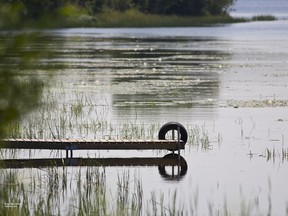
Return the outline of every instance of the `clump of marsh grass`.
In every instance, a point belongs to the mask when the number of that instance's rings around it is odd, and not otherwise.
[[[124,172],[124,173],[121,177],[118,173],[117,194],[118,194],[116,200],[117,200],[116,215],[139,215],[141,214],[142,204],[143,193],[142,186],[140,180],[134,179],[134,190],[131,194],[129,172]]]
[[[28,215],[118,215],[140,215],[144,214],[151,215],[156,215],[156,211],[165,215],[183,215],[183,206],[178,210],[177,192],[171,193],[171,201],[164,205],[164,195],[161,196],[159,201],[153,196],[145,201],[141,180],[138,175],[135,175],[133,180],[127,170],[118,174],[117,185],[117,189],[111,193],[112,197],[107,196],[107,182],[105,168],[102,172],[99,167],[76,168],[59,168],[54,167],[42,170],[37,170],[35,175],[35,170],[29,170],[32,172],[23,179],[24,172],[20,173],[16,170],[1,169],[0,200],[1,201],[0,210],[1,215],[5,216]],[[151,202],[153,203],[153,208],[150,210]]]
[[[148,124],[140,123],[140,124],[129,122],[125,122],[127,123],[118,124],[119,132],[120,135],[121,133],[121,138],[126,139],[151,139],[156,138],[159,131],[160,125],[161,124],[155,123]]]
[[[48,92],[45,98],[47,97],[47,101],[43,102],[42,106],[29,115],[24,119],[13,122],[9,125],[9,137],[26,138],[60,138],[64,139],[66,138],[87,137],[91,138],[102,137],[110,127],[105,118],[106,114],[105,113],[106,105],[102,103],[102,104],[96,99],[92,101],[79,92],[67,99],[66,93],[62,93]],[[57,98],[60,100],[58,104],[53,101]]]
[[[271,148],[273,149],[266,148],[264,152],[265,153],[260,154],[261,157],[265,157],[267,161],[271,161],[275,162],[276,158],[278,158],[282,160],[282,162],[287,161],[288,159],[288,149],[282,148],[280,152],[280,150],[276,150],[275,148]]]
[[[286,148],[287,149],[283,148],[282,149],[281,153],[282,157],[282,161],[287,160],[288,160],[288,149]]]
[[[210,142],[207,130],[206,131],[205,126],[202,126],[202,127],[195,125],[197,126],[189,127],[188,125],[188,138],[190,146],[198,148],[200,148],[203,150],[208,150],[212,148],[211,142]],[[218,134],[218,140],[220,139]]]
[[[254,16],[252,17],[252,21],[273,21],[278,19],[274,16],[272,15],[257,15],[259,16]]]
[[[107,193],[106,176],[105,172],[100,172],[98,168],[87,168],[86,177],[85,181],[81,180],[78,173],[77,187],[72,194],[75,194],[74,199],[70,199],[69,203],[68,205],[73,207],[69,209],[68,215],[122,215],[120,216],[129,215],[141,215],[142,210],[142,206],[143,192],[142,185],[140,180],[135,178],[132,182],[130,177],[129,172],[125,171],[121,174],[118,174],[117,185],[117,190],[112,194],[112,198],[108,198]],[[131,183],[133,182],[134,184],[134,189]]]
[[[70,208],[68,212],[69,215],[107,215],[106,187],[106,179],[105,170],[101,173],[98,168],[92,167],[87,167],[84,180],[79,169],[78,173],[76,177],[77,179],[77,186],[76,190],[72,194],[75,196],[72,196],[69,202],[73,208]]]
[[[9,132],[8,136],[14,138],[58,139],[76,138],[79,139],[83,138],[92,139],[114,138],[129,139],[149,139],[156,138],[160,125],[157,123],[146,124],[133,122],[120,122],[112,123],[107,121],[107,113],[110,108],[108,107],[106,98],[98,98],[96,97],[90,98],[86,95],[80,92],[75,92],[74,94],[65,92],[64,90],[59,92],[55,90],[47,90],[41,106],[26,117],[18,121],[12,122],[9,126]]]

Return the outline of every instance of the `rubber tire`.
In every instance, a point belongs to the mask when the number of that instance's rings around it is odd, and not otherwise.
[[[165,124],[160,128],[158,135],[158,139],[163,140],[167,139],[166,138],[166,135],[168,131],[175,130],[177,131],[179,125],[180,133],[180,140],[181,140],[186,144],[188,137],[187,131],[186,131],[185,127],[181,124],[177,122],[169,122]]]

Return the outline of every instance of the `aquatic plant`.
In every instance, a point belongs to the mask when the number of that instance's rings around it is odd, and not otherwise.
[[[273,21],[278,19],[274,16],[272,15],[259,15],[257,16],[253,16],[252,19],[254,21]]]
[[[266,148],[263,154],[262,152],[259,156],[262,157],[266,158],[267,161],[271,161],[275,162],[277,158],[278,159],[279,159],[283,162],[288,160],[288,149],[287,149],[283,147],[282,148],[281,150],[276,150],[275,148],[269,149],[271,148]]]
[[[153,191],[151,194],[145,197],[142,186],[141,177],[137,176],[131,177],[129,171],[124,170],[118,174],[118,178],[116,182],[117,189],[109,192],[105,169],[97,167],[88,167],[83,170],[76,167],[72,168],[65,167],[61,168],[52,167],[52,168],[41,170],[36,170],[30,169],[27,176],[23,170],[19,173],[19,170],[1,169],[0,199],[1,203],[0,208],[0,214],[4,216],[29,215],[108,215],[172,215],[198,215],[199,211],[198,207],[199,203],[198,190],[192,191],[193,195],[193,199],[184,201],[177,190],[172,190],[167,193]],[[249,216],[250,215],[263,215],[259,208],[259,201],[256,197],[249,199],[245,198],[240,186],[240,200],[238,213],[229,208],[227,201],[221,206],[215,205],[212,201],[208,201],[207,206],[207,213],[212,215],[216,214],[225,215],[229,215],[233,214]],[[267,215],[272,215],[272,202],[271,200],[272,188],[270,180],[268,180],[268,204]],[[201,212],[205,211],[201,208]]]
[[[209,150],[212,146],[210,142],[207,130],[206,130],[204,125],[202,126],[197,126],[199,125],[193,126],[189,126],[188,124],[188,137],[189,135],[188,142],[189,140],[188,145],[194,147],[199,148],[200,146],[202,150]],[[221,140],[221,138],[219,134],[218,135],[218,142],[222,141]]]

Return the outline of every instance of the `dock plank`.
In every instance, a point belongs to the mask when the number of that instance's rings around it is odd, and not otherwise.
[[[99,140],[87,140],[83,139],[79,140],[75,139],[16,139],[6,139],[2,140],[1,148],[20,149],[48,149],[53,150],[51,149],[58,150],[82,150],[86,149],[103,150],[131,150],[164,149],[175,150],[180,149],[184,149],[185,143],[180,140],[179,145],[177,140]]]

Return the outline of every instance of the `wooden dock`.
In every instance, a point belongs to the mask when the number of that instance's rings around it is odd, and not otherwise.
[[[185,142],[181,141],[173,140],[95,140],[77,139],[73,140],[69,139],[65,140],[59,139],[4,139],[3,141],[2,148],[23,149],[38,149],[71,150],[91,149],[98,150],[134,150],[157,149],[172,149],[170,150],[184,149]]]
[[[69,139],[65,140],[57,139],[3,139],[1,146],[2,148],[17,149],[33,149],[62,150],[66,150],[66,156],[68,159],[68,152],[70,152],[70,156],[72,159],[74,150],[136,150],[146,150],[150,149],[159,150],[167,149],[172,151],[177,150],[184,149],[185,145],[184,141],[168,140],[99,140],[77,139],[73,140]]]
[[[66,158],[69,158],[69,151],[72,159],[74,150],[116,150],[161,150],[166,149],[172,151],[178,150],[178,154],[180,155],[180,149],[184,149],[188,138],[186,129],[180,123],[174,122],[168,122],[160,128],[158,136],[159,140],[147,140],[137,139],[133,140],[121,139],[112,139],[108,140],[104,139],[42,139],[31,139],[13,138],[9,138],[1,140],[1,148],[18,149],[36,149],[59,150],[66,150]],[[166,139],[166,135],[170,132],[172,132],[172,139]],[[175,136],[175,131],[177,133]]]

